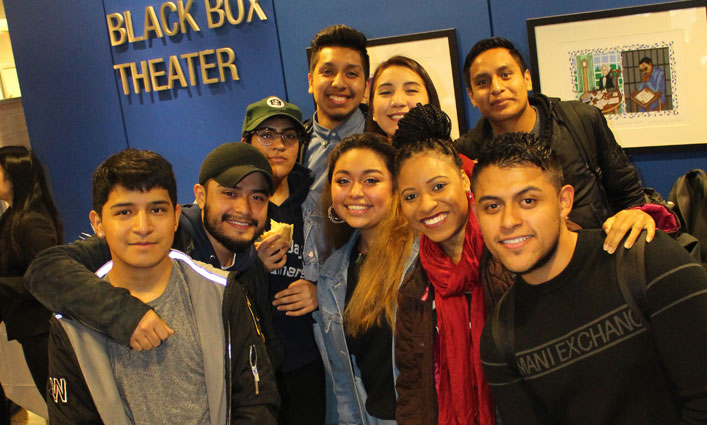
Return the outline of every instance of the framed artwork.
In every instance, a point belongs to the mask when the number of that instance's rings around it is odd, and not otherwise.
[[[368,40],[368,51],[370,59],[370,71],[371,77],[378,65],[394,55],[402,55],[413,59],[422,65],[428,73],[433,82],[438,94],[442,110],[450,116],[452,123],[451,139],[455,139],[467,131],[464,107],[462,85],[456,36],[454,28],[442,30],[372,39]],[[310,48],[307,48],[308,62],[310,55]]]
[[[676,2],[557,16],[527,19],[527,29],[532,61],[534,90],[549,96],[570,100],[574,99],[597,107],[602,111],[620,144],[626,148],[641,148],[674,145],[707,145],[707,121],[705,117],[704,99],[707,95],[707,25],[707,0],[690,0]]]

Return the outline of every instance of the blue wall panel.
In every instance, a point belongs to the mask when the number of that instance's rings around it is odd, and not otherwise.
[[[476,40],[489,36],[490,32],[487,2],[483,0],[470,0],[447,2],[437,2],[422,0],[389,0],[385,1],[367,0],[360,1],[286,0],[274,0],[276,9],[287,89],[289,100],[301,107],[305,116],[311,116],[314,109],[312,98],[308,93],[306,49],[317,32],[331,24],[347,24],[360,30],[369,38],[375,38],[450,28],[456,29],[461,64],[468,51]],[[472,107],[468,99],[464,99],[468,126],[475,123],[479,116],[478,112]]]
[[[197,182],[200,165],[208,152],[222,143],[240,140],[243,116],[247,105],[271,94],[285,97],[285,92],[272,7],[268,1],[259,2],[268,20],[262,21],[254,14],[253,21],[232,25],[226,21],[222,27],[210,29],[203,1],[195,1],[190,11],[200,29],[171,37],[159,38],[112,47],[115,64],[162,58],[167,62],[170,55],[178,55],[210,49],[229,47],[235,51],[239,80],[235,82],[227,75],[227,82],[206,85],[200,82],[195,86],[147,93],[134,94],[131,81],[131,95],[124,96],[121,85],[120,100],[124,115],[128,142],[131,147],[153,150],[162,154],[174,165],[178,180],[179,202],[192,202],[194,198],[192,187]],[[105,0],[107,14],[131,10],[136,37],[143,34],[145,7],[154,4],[159,17],[159,4],[143,0]],[[219,72],[215,69],[210,69],[208,78],[219,78]],[[201,71],[196,66],[197,79],[201,82]],[[186,74],[188,70],[185,60],[180,60]],[[249,9],[249,2],[245,0],[245,15]],[[170,22],[176,21],[176,14],[170,16]],[[215,62],[215,56],[211,55],[208,62]],[[230,0],[237,11],[236,1]],[[120,78],[116,70],[115,77]]]
[[[194,1],[191,12],[201,31],[111,47],[106,22],[106,14],[128,10],[132,13],[136,37],[143,34],[145,6],[154,6],[159,16],[160,1],[130,0],[31,2],[20,0],[6,0],[5,4],[32,146],[48,166],[68,240],[75,238],[79,232],[91,230],[86,216],[91,208],[91,174],[97,165],[110,154],[129,146],[159,152],[173,163],[178,182],[180,202],[193,201],[192,185],[196,182],[201,161],[211,149],[224,142],[239,140],[246,105],[269,94],[286,95],[272,6],[268,0],[259,1],[268,19],[264,22],[256,17],[249,23],[209,29],[203,1]],[[240,80],[208,85],[199,82],[198,86],[124,96],[118,72],[112,65],[230,46],[235,52]],[[250,2],[244,1],[246,15]],[[176,14],[171,14],[171,22],[176,21]],[[211,78],[219,72],[210,72]]]
[[[88,218],[91,202],[91,172],[110,153],[126,147],[125,136],[113,74],[105,70],[113,69],[105,27],[102,3],[94,0],[31,2],[24,0],[5,0],[4,2],[23,99],[24,107],[31,144],[49,170],[59,210],[64,221],[66,240],[72,240],[82,231],[90,231]]]

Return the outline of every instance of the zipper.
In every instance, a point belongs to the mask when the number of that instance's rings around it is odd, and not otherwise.
[[[258,395],[259,393],[259,383],[260,379],[258,370],[257,365],[257,349],[255,344],[251,344],[250,347],[249,359],[251,370],[253,375],[255,390],[255,394]]]
[[[260,328],[260,321],[259,317],[255,315],[252,305],[248,296],[244,294],[245,298],[246,299],[248,308],[254,323],[257,334],[261,337],[264,343],[265,341],[265,337]]]

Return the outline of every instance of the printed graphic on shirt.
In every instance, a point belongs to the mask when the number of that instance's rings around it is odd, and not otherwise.
[[[302,256],[302,252],[303,250],[300,244],[293,242],[287,253],[287,258],[286,265],[279,269],[271,271],[270,274],[281,276],[285,276],[294,280],[303,278],[304,274]],[[292,267],[287,264],[296,264],[300,267]]]
[[[556,339],[539,346],[520,352],[516,353],[516,365],[521,375],[526,379],[534,379],[556,371],[585,358],[589,357],[646,331],[638,319],[633,316],[628,306],[624,305]]]
[[[66,405],[67,401],[67,393],[66,380],[63,378],[55,378],[49,377],[50,390],[50,394],[53,399],[55,404],[61,403]]]

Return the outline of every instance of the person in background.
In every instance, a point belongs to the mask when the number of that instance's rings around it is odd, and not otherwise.
[[[332,376],[339,424],[394,424],[396,407],[395,370],[393,359],[393,327],[398,287],[417,254],[417,246],[414,234],[406,224],[400,213],[399,204],[395,198],[392,174],[395,151],[391,144],[382,136],[370,132],[347,138],[338,145],[330,155],[326,189],[323,193],[321,204],[325,205],[329,219],[326,237],[336,250],[321,267],[318,288],[319,309],[315,314],[319,334],[318,344],[328,372]]]
[[[324,423],[326,405],[324,368],[314,340],[312,312],[317,306],[317,284],[319,269],[317,249],[314,245],[315,220],[317,200],[309,188],[314,179],[312,171],[295,162],[300,143],[305,134],[299,107],[275,96],[271,96],[249,105],[244,120],[242,141],[255,147],[267,158],[272,168],[274,189],[268,205],[268,219],[292,225],[292,239],[287,241],[278,234],[273,234],[256,243],[259,255],[269,271],[270,294],[274,328],[283,344],[284,359],[276,374],[281,401],[278,423],[282,425],[288,424],[315,425]],[[268,222],[265,230],[271,230]]]
[[[399,128],[393,139],[393,144],[397,149],[395,178],[403,215],[411,227],[421,234],[419,256],[413,271],[405,280],[400,289],[395,329],[396,344],[395,357],[400,373],[396,385],[398,393],[397,421],[401,424],[495,425],[495,407],[481,365],[479,343],[487,312],[485,292],[481,277],[483,243],[476,218],[470,211],[473,200],[468,176],[472,174],[473,162],[458,155],[450,139],[451,121],[440,109],[430,104],[412,109],[400,122]]]
[[[572,209],[573,187],[564,182],[560,161],[546,141],[527,133],[507,133],[481,146],[471,185],[476,199],[474,207],[486,246],[509,269],[517,274],[516,282],[488,318],[481,340],[481,355],[486,376],[495,396],[504,425],[589,424],[707,424],[707,368],[704,361],[707,354],[707,275],[681,246],[661,231],[633,257],[644,255],[641,260],[631,262],[631,255],[638,245],[611,256],[603,250],[604,234],[601,229],[569,231],[565,219]],[[627,273],[624,289],[618,283],[617,261]],[[643,267],[644,281],[640,281],[637,263]],[[631,308],[628,304],[636,302],[641,307]],[[621,295],[625,288],[634,295]]]
[[[469,51],[464,64],[464,75],[467,92],[472,103],[483,115],[476,127],[457,141],[457,149],[470,158],[476,158],[481,143],[501,134],[520,131],[532,133],[549,141],[559,156],[567,182],[575,188],[575,207],[568,218],[583,228],[603,228],[607,233],[605,249],[612,254],[627,233],[625,244],[629,248],[644,228],[648,242],[653,238],[657,221],[664,229],[674,230],[677,224],[664,207],[645,203],[645,197],[638,173],[616,141],[601,111],[594,106],[548,98],[541,94],[528,95],[532,85],[530,73],[516,47],[509,41],[498,36],[478,41]]]
[[[29,265],[38,253],[45,249],[63,242],[62,224],[45,176],[44,168],[34,152],[22,146],[0,146],[0,200],[7,202],[9,207],[0,218],[0,321],[4,321],[7,331],[8,339],[18,341],[22,346],[26,361],[40,394],[44,394],[47,383],[47,343],[50,313],[23,288],[22,277]]]
[[[309,89],[317,106],[313,118],[306,123],[307,134],[300,148],[298,162],[313,171],[316,180],[311,188],[319,197],[326,182],[328,157],[330,153],[340,141],[349,136],[363,132],[365,124],[365,113],[360,109],[362,100],[368,88],[369,68],[369,57],[367,51],[367,38],[359,31],[345,25],[332,25],[320,31],[311,42],[311,53],[308,77]]]
[[[369,107],[366,122],[366,131],[379,133],[391,139],[398,127],[398,122],[407,112],[418,104],[426,104],[430,103],[438,107],[440,106],[438,95],[433,83],[425,69],[415,60],[402,56],[393,56],[378,66],[373,75],[368,103]]]

